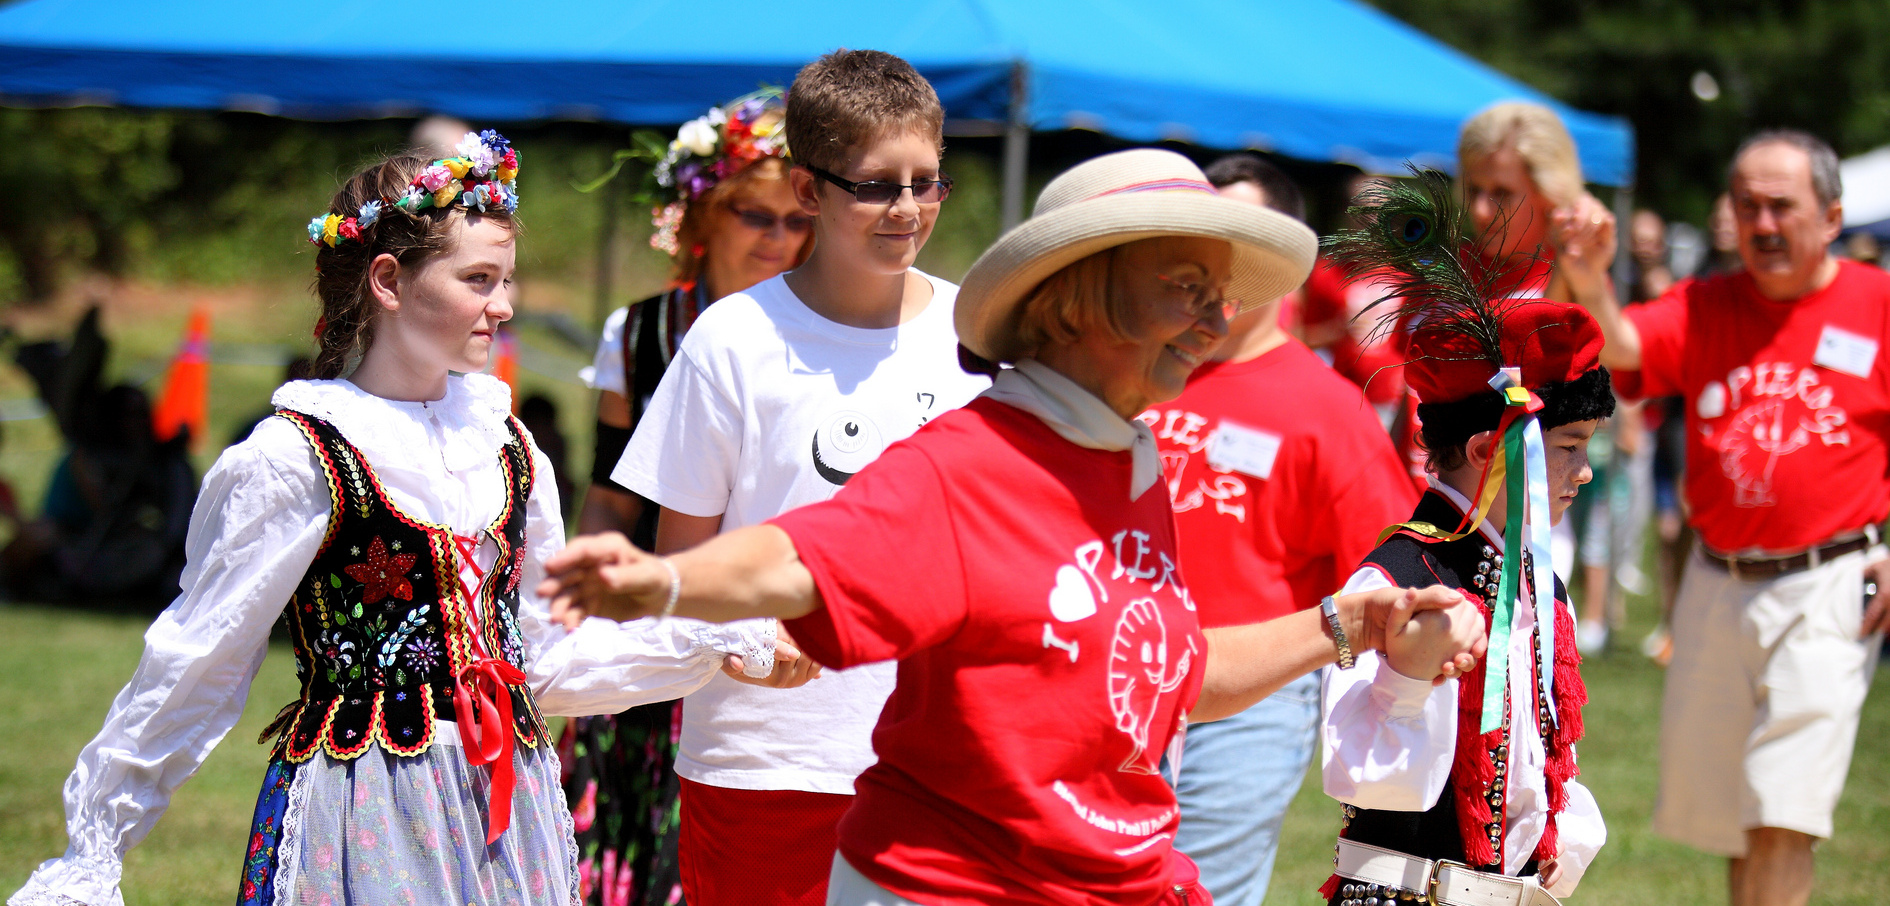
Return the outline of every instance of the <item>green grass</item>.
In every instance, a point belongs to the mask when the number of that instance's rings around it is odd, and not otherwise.
[[[1652,603],[1637,600],[1630,603],[1630,626],[1615,637],[1610,654],[1585,660],[1582,670],[1591,699],[1584,711],[1586,738],[1578,747],[1582,782],[1595,794],[1608,826],[1609,838],[1570,904],[1725,904],[1725,862],[1652,834],[1651,819],[1656,794],[1660,703],[1664,672],[1635,650],[1653,622]],[[1813,904],[1879,904],[1890,889],[1890,671],[1879,671],[1865,707],[1854,762],[1835,820],[1834,838],[1818,850]],[[1289,813],[1267,906],[1309,906],[1322,902],[1314,891],[1329,876],[1338,805],[1323,795],[1315,763]]]
[[[65,842],[60,785],[140,655],[143,619],[0,604],[0,700],[7,704],[0,712],[0,894],[13,891],[39,861],[62,853]],[[1587,710],[1588,738],[1581,748],[1583,775],[1608,819],[1610,839],[1573,902],[1597,904],[1719,904],[1725,902],[1724,862],[1652,836],[1649,825],[1653,797],[1661,671],[1629,650],[1584,665],[1592,700]],[[222,902],[232,898],[266,750],[254,742],[258,732],[296,690],[288,651],[273,647],[249,696],[243,719],[177,797],[152,834],[127,860],[125,901],[133,906]],[[1878,904],[1890,881],[1890,673],[1880,672],[1866,715],[1834,839],[1819,852],[1816,904]],[[1294,906],[1318,902],[1313,890],[1328,874],[1338,807],[1320,793],[1316,771],[1309,776],[1289,815],[1269,905]],[[1625,648],[1647,630],[1644,617],[1621,636]]]

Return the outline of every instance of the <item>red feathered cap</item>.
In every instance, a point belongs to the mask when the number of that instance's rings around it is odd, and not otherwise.
[[[1503,366],[1520,366],[1522,385],[1532,389],[1572,381],[1597,368],[1604,340],[1596,320],[1580,306],[1539,299],[1525,299],[1494,302],[1500,314]],[[1493,391],[1488,381],[1498,373],[1483,344],[1462,330],[1427,321],[1412,331],[1405,377],[1423,403],[1450,403]]]

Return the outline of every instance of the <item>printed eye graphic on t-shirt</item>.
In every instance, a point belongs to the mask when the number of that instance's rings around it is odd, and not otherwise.
[[[880,430],[872,420],[858,411],[843,410],[827,418],[816,431],[812,443],[812,457],[815,470],[821,478],[837,486],[842,485],[879,456],[885,446]]]
[[[1729,371],[1724,381],[1708,381],[1694,401],[1705,445],[1717,452],[1723,475],[1733,484],[1735,506],[1751,508],[1778,505],[1773,479],[1780,459],[1817,442],[1824,446],[1849,446],[1848,413],[1834,403],[1835,388],[1824,383],[1818,369],[1784,362],[1762,362],[1752,367],[1740,366]]]

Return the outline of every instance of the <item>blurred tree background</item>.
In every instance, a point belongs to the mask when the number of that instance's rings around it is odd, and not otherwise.
[[[1841,156],[1855,155],[1890,142],[1890,4],[1876,0],[1369,0],[1373,5],[1508,74],[1580,109],[1627,117],[1635,128],[1637,147],[1636,201],[1669,217],[1703,224],[1733,149],[1744,135],[1764,127],[1799,127],[1830,141]]]
[[[263,406],[280,376],[280,360],[309,350],[311,259],[302,228],[351,169],[407,143],[412,119],[312,123],[237,112],[145,111],[108,108],[0,109],[0,147],[6,148],[7,184],[0,192],[0,325],[27,339],[62,336],[87,304],[101,303],[115,343],[111,375],[155,390],[189,308],[206,304],[216,311],[211,444],[199,459],[206,466],[233,426]],[[1367,0],[1392,15],[1573,106],[1629,118],[1638,134],[1636,201],[1672,218],[1702,224],[1730,153],[1742,136],[1763,126],[1797,126],[1825,136],[1846,156],[1890,142],[1890,42],[1890,3],[1864,0]],[[667,261],[648,247],[648,215],[628,202],[622,186],[587,196],[573,186],[604,171],[612,151],[628,146],[628,128],[598,123],[479,123],[503,129],[525,150],[519,302],[525,390],[553,394],[578,450],[587,449],[589,400],[575,373],[589,359],[588,336],[608,310],[661,288]],[[998,233],[998,137],[950,137],[945,165],[959,183],[919,266],[954,280]],[[22,404],[32,391],[12,369],[0,369],[0,421],[9,422],[0,471],[18,481],[28,502],[58,442]],[[1054,172],[1125,142],[1080,131],[1038,135],[1032,142],[1031,192]],[[1284,159],[1280,164],[1307,186],[1315,227],[1334,223],[1348,167]],[[1402,79],[1396,61],[1358,60]],[[1217,152],[1172,145],[1205,161]]]

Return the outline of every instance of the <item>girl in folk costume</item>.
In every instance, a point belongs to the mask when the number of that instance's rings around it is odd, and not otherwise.
[[[647,156],[652,165],[641,195],[654,206],[652,246],[673,257],[670,289],[613,312],[606,320],[587,381],[598,394],[594,467],[578,525],[581,532],[621,531],[645,551],[655,549],[658,507],[610,478],[687,330],[708,305],[800,265],[812,247],[812,223],[789,190],[783,91],[773,87],[736,99],[684,125],[664,151],[628,152],[619,157]],[[644,906],[675,903],[682,899],[677,854],[679,779],[673,768],[680,748],[681,697],[613,714],[577,718],[567,723],[558,744],[580,852],[579,871],[586,902]],[[708,681],[717,667],[767,677],[773,653],[737,629],[702,634],[698,686]]]
[[[142,661],[64,787],[70,848],[39,867],[10,904],[119,904],[123,854],[150,832],[176,790],[237,721],[278,615],[288,620],[302,691],[263,735],[274,740],[240,881],[239,903],[576,902],[578,885],[569,814],[559,788],[559,769],[532,685],[552,696],[547,706],[624,708],[593,689],[587,706],[565,692],[585,679],[622,687],[624,678],[584,673],[587,654],[570,650],[592,634],[550,631],[530,593],[546,557],[564,544],[559,505],[546,460],[514,417],[505,384],[477,372],[487,365],[496,326],[512,315],[517,156],[503,136],[488,131],[467,136],[451,159],[393,156],[353,176],[308,229],[317,250],[319,379],[287,383],[273,395],[277,413],[223,454],[205,478],[191,528],[181,595],[150,629]],[[539,653],[557,653],[563,673],[556,682],[528,674]]]
[[[1549,555],[1549,531],[1589,478],[1587,440],[1614,408],[1608,372],[1597,363],[1603,340],[1594,319],[1577,306],[1492,292],[1501,280],[1468,241],[1447,179],[1426,171],[1414,185],[1390,185],[1371,192],[1357,209],[1364,226],[1334,237],[1334,257],[1351,265],[1388,268],[1400,308],[1415,324],[1406,374],[1417,395],[1431,485],[1410,521],[1393,527],[1342,589],[1347,593],[1391,586],[1450,585],[1477,602],[1489,626],[1489,657],[1463,678],[1432,685],[1434,676],[1405,676],[1371,652],[1326,677],[1323,774],[1326,792],[1345,804],[1334,875],[1322,890],[1334,906],[1378,906],[1431,897],[1438,904],[1552,904],[1572,891],[1607,835],[1593,796],[1574,779],[1585,692],[1578,668],[1572,611]]]

